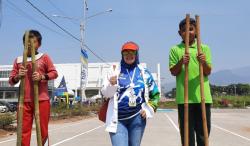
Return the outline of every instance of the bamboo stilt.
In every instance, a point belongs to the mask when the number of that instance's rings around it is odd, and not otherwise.
[[[185,64],[185,71],[184,88],[184,146],[189,146],[189,125],[188,108],[188,64]],[[186,18],[185,33],[185,54],[189,54],[189,35],[190,19],[190,14],[186,14]]]
[[[23,107],[24,101],[25,89],[24,91],[25,83],[25,77],[21,77],[20,90],[20,95],[18,105],[18,109],[17,126],[17,140],[16,144],[17,146],[21,146],[22,144],[22,133],[23,117]],[[25,34],[25,40],[24,44],[23,59],[22,64],[26,69],[27,59],[28,48],[29,38],[29,31],[26,31]]]
[[[34,97],[35,113],[35,118],[36,128],[37,144],[38,146],[42,146],[41,130],[40,121],[39,106],[39,102],[38,95],[39,97],[38,88],[38,81],[33,81],[34,83]],[[32,64],[32,72],[34,73],[36,71],[36,67],[35,50],[34,41],[32,37],[31,42],[31,48]]]
[[[205,142],[205,146],[209,146],[209,142],[208,133],[207,125],[206,110],[205,102],[204,91],[204,82],[203,67],[201,63],[199,63],[200,80],[200,85],[201,101],[202,116],[203,128]],[[201,50],[201,45],[200,28],[200,17],[197,15],[195,16],[196,20],[196,30],[197,44],[198,54],[202,53]]]

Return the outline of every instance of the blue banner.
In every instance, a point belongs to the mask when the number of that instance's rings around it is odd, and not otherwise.
[[[58,87],[59,88],[56,88],[54,92],[55,92],[55,96],[59,96],[66,95],[64,94],[68,92],[67,89],[67,88],[64,76],[63,76],[61,81]]]

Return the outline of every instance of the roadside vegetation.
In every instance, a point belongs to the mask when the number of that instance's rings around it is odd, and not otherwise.
[[[246,108],[250,108],[250,96],[234,96],[224,95],[226,96],[221,96],[213,97],[213,102],[212,107],[215,108]],[[168,100],[164,102],[159,102],[159,108],[168,108],[172,109],[173,108],[177,108],[177,104],[176,104],[175,100]]]
[[[231,84],[227,86],[222,86],[210,85],[211,93],[213,98],[213,102],[212,107],[215,108],[250,108],[250,85],[248,84]],[[164,102],[160,102],[159,104],[159,108],[177,108],[177,106],[174,100],[175,98],[176,93],[176,89],[174,87],[170,92],[163,94],[168,98],[173,100],[168,100]]]
[[[211,91],[213,99],[213,102],[212,107],[215,108],[250,108],[250,85],[248,84],[230,84],[232,85],[224,86],[219,86],[211,85]],[[85,103],[81,104],[82,103],[77,103],[73,105],[68,105],[64,102],[61,102],[57,104],[52,106],[51,107],[51,118],[52,120],[56,120],[67,119],[75,117],[88,117],[95,116],[99,109],[101,105],[100,102]],[[7,112],[5,113],[0,113],[0,130],[5,130],[10,131],[14,133],[16,129],[16,116],[16,112]],[[177,108],[177,106],[175,100],[175,89],[173,89],[173,90],[169,92],[164,94],[165,95],[164,99],[159,102],[159,108]]]
[[[91,117],[95,117],[98,110],[100,106],[101,105],[96,103],[88,104],[83,104],[77,103],[71,106],[67,105],[64,101],[59,104],[51,107],[51,115],[50,119],[53,121],[57,121],[59,120],[75,118],[75,117],[78,119],[82,119]],[[8,112],[4,113],[0,113],[0,137],[10,135],[16,132],[16,112]]]
[[[76,116],[91,116],[96,114],[97,113],[100,106],[100,104],[94,103],[90,105],[85,104],[77,103],[71,106],[67,105],[65,102],[61,102],[60,104],[53,107],[51,107],[51,119],[54,120],[60,119],[64,119]]]

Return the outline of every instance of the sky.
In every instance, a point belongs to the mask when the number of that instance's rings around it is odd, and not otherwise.
[[[104,60],[108,62],[117,62],[121,60],[121,54],[120,52],[122,44],[128,41],[135,41],[140,47],[140,62],[145,62],[151,72],[156,72],[157,67],[157,63],[161,63],[161,70],[162,82],[171,82],[176,79],[170,75],[168,65],[169,51],[171,47],[181,42],[181,39],[178,34],[178,25],[188,12],[193,18],[196,14],[200,16],[201,34],[201,38],[202,42],[210,46],[212,54],[213,72],[222,70],[242,67],[250,65],[250,48],[247,46],[250,41],[250,29],[249,31],[250,17],[249,0],[179,0],[87,0],[88,8],[86,15],[88,17],[111,8],[112,12],[99,15],[86,20],[84,41],[89,47],[93,51]],[[51,57],[54,63],[80,63],[80,42],[72,38],[43,16],[36,10],[25,0],[2,0],[0,16],[0,65],[8,65],[12,64],[15,58],[22,55],[23,48],[22,41],[22,37],[26,29],[35,29],[40,31],[43,37],[42,45],[39,51],[48,53]],[[83,17],[83,0],[28,0],[33,4],[51,19],[63,28],[78,38],[80,38],[80,21]],[[89,55],[89,62],[102,62],[88,51]],[[53,14],[70,17],[75,19],[69,19],[53,17]]]

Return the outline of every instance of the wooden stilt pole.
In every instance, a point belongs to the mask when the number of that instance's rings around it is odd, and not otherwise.
[[[206,110],[205,104],[204,89],[204,82],[203,67],[201,63],[199,63],[200,80],[200,86],[201,102],[202,115],[203,129],[205,142],[205,146],[209,146],[209,142],[208,133],[207,125]],[[195,16],[196,20],[196,30],[197,44],[198,54],[202,53],[201,50],[201,45],[200,28],[200,17],[197,15]]]
[[[38,95],[39,97],[38,86],[38,81],[33,81],[34,83],[34,97],[35,113],[35,118],[36,128],[37,144],[38,146],[42,146],[41,129],[40,122],[39,105],[39,100]],[[31,42],[31,48],[32,64],[32,72],[34,73],[36,70],[36,64],[35,53],[36,49],[35,51],[34,41],[32,37]]]
[[[189,146],[189,124],[188,109],[189,111],[188,106],[188,64],[185,64],[185,71],[184,88],[184,146]],[[189,54],[189,35],[190,19],[190,15],[188,14],[186,14],[186,18],[185,33],[185,54]]]
[[[20,95],[18,105],[18,109],[17,126],[17,140],[16,144],[17,146],[21,146],[22,144],[22,133],[23,117],[23,107],[24,101],[25,89],[24,91],[25,83],[25,77],[23,77],[21,78],[20,89]],[[27,57],[28,50],[29,36],[29,31],[26,31],[25,34],[25,40],[24,44],[23,59],[22,64],[26,69]]]

